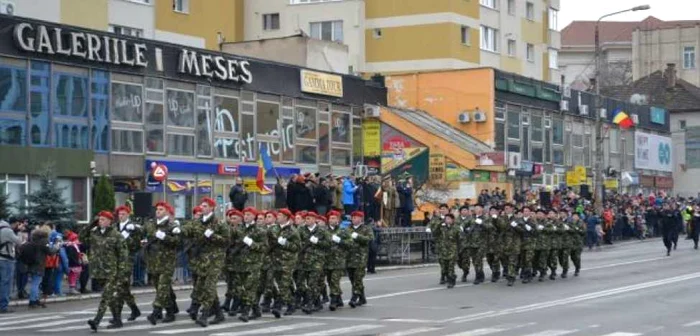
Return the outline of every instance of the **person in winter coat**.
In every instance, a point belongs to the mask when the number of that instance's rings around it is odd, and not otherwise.
[[[696,205],[695,206],[693,210],[693,215],[691,219],[690,234],[690,236],[694,243],[694,249],[698,250],[698,242],[700,235],[700,206]]]
[[[343,179],[343,186],[342,201],[345,214],[349,214],[357,209],[357,204],[355,201],[355,194],[358,188],[354,182],[354,177],[350,176]]]
[[[65,246],[61,246],[57,254],[58,258],[58,264],[53,275],[54,278],[53,283],[53,291],[54,295],[59,296],[63,296],[62,288],[63,278],[69,274],[69,261],[66,252]],[[49,240],[51,244],[56,244],[64,241],[63,235],[56,231],[55,231],[50,235]]]
[[[236,178],[236,183],[230,190],[229,195],[229,199],[231,203],[234,208],[240,211],[244,208],[246,203],[248,199],[248,195],[243,185],[243,180],[239,177]]]
[[[81,251],[79,237],[75,232],[68,232],[66,243],[63,248],[65,251],[68,258],[68,265],[69,269],[68,276],[69,290],[68,295],[76,295],[81,293],[75,288],[82,272],[82,258],[83,253]]]
[[[16,247],[20,245],[22,241],[20,237],[15,232],[15,230],[20,231],[24,229],[21,224],[17,224],[17,220],[13,222],[14,226],[10,226],[9,223],[0,220],[0,314],[4,314],[13,312],[8,309],[11,285],[14,278],[15,254]]]
[[[315,209],[318,215],[325,216],[329,209],[332,203],[332,200],[328,182],[325,178],[319,178],[320,183],[315,186],[314,192],[314,196],[316,209]]]
[[[677,237],[677,220],[675,211],[672,210],[669,204],[665,204],[662,212],[660,221],[661,225],[661,230],[663,238],[663,243],[667,250],[667,256],[670,256],[673,245],[673,240],[674,236]]]
[[[274,205],[275,209],[281,209],[287,207],[287,192],[285,186],[282,181],[281,177],[277,177],[277,182],[274,187]]]
[[[413,189],[412,178],[408,177],[405,181],[401,182],[397,185],[397,191],[399,195],[401,202],[401,207],[399,210],[399,218],[402,226],[406,227],[410,227],[412,223],[411,224],[412,213],[414,209],[413,194]]]
[[[45,273],[46,257],[54,255],[58,252],[61,244],[49,245],[49,231],[43,226],[32,231],[30,242],[24,245],[21,251],[21,260],[27,265],[28,273],[30,280],[29,309],[40,307],[45,308],[44,304],[39,301],[39,288]]]

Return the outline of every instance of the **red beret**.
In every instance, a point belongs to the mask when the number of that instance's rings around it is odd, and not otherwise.
[[[321,215],[318,215],[316,216],[317,220],[322,221],[325,223],[329,222],[328,221],[326,217]]]
[[[119,214],[119,212],[123,211],[127,213],[127,214],[131,214],[131,210],[128,206],[124,205],[117,207],[114,212],[114,213]]]
[[[327,217],[330,218],[331,216],[335,216],[339,218],[341,217],[341,216],[340,212],[333,210],[332,210],[327,213]]]
[[[297,175],[296,181],[297,183],[301,183],[305,182],[305,177],[301,175],[299,175],[298,177]]]
[[[354,211],[351,213],[351,217],[359,217],[364,218],[364,213],[361,211]]]
[[[252,213],[252,214],[257,216],[258,212],[255,208],[251,207],[246,207],[242,212],[243,214],[248,213]]]
[[[318,215],[313,211],[309,211],[305,213],[304,217],[317,217]]]
[[[302,217],[306,217],[307,213],[307,211],[303,210],[299,211],[295,214]]]
[[[239,211],[236,209],[230,209],[226,212],[226,216],[228,217],[233,216],[237,216],[242,218],[243,216],[243,214]]]
[[[98,217],[102,217],[107,218],[110,220],[113,220],[114,218],[113,214],[111,212],[107,211],[101,211],[98,213]]]
[[[170,206],[167,202],[163,201],[161,201],[157,202],[154,206],[155,208],[160,207],[162,207],[166,209],[166,211],[169,206]]]
[[[288,209],[284,208],[280,210],[279,209],[279,213],[284,215],[288,218],[294,217],[291,211]]]
[[[216,205],[216,201],[209,197],[205,197],[201,200],[200,204],[202,203],[206,203],[211,207],[215,207]]]
[[[274,216],[275,217],[277,216],[277,212],[273,210],[270,210],[266,212],[265,213],[266,218],[268,214],[269,216],[270,214]]]
[[[193,214],[202,213],[203,210],[202,209],[200,206],[195,206],[193,209]]]

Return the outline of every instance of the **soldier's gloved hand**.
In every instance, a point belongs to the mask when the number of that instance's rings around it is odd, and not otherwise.
[[[277,241],[279,245],[284,246],[287,244],[287,239],[283,237],[279,237]]]
[[[514,221],[510,223],[511,227],[517,227],[518,224]]]
[[[564,224],[563,228],[564,226],[564,230],[569,230],[569,226],[566,224]]]
[[[311,236],[313,237],[309,237],[311,238],[309,239],[311,243],[316,244],[317,244],[319,240],[316,236]]]
[[[247,236],[245,238],[244,236],[243,242],[250,247],[252,245],[253,241],[252,239]]]
[[[129,224],[126,226],[126,230],[128,231],[132,231],[136,228],[135,227],[133,224]]]
[[[539,230],[543,230],[544,228],[544,226],[540,225],[538,225],[537,228]]]
[[[121,234],[122,235],[124,239],[128,239],[130,235],[128,231],[122,231]]]
[[[493,218],[491,219],[497,219],[497,217],[499,216],[495,215],[490,216]]]
[[[476,224],[482,224],[482,220],[479,218],[478,217],[475,221]]]
[[[158,230],[155,235],[157,239],[163,240],[166,236],[167,235],[163,232],[159,230]]]
[[[527,231],[531,231],[532,227],[531,226],[526,224],[525,227]]]
[[[172,229],[172,233],[175,234],[180,234],[181,232],[180,228],[178,227],[176,227]]]
[[[433,231],[428,227],[426,227],[425,230],[426,233],[430,233]]]
[[[351,238],[354,239],[355,239],[359,236],[357,232],[353,232],[351,235]]]
[[[341,242],[341,238],[338,236],[334,234],[332,237],[332,241],[336,243],[340,243]]]
[[[204,235],[206,238],[210,238],[211,236],[212,234],[213,236],[214,231],[210,229],[207,229],[204,233]]]
[[[555,227],[554,225],[552,228],[553,231],[556,231],[557,229],[556,225]]]

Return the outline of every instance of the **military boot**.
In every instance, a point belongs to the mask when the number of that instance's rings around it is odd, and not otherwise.
[[[272,306],[271,312],[275,318],[280,318],[282,313],[282,308],[283,304],[279,299],[275,299],[275,301],[273,307]]]
[[[530,273],[530,271],[523,271],[522,276],[521,274],[522,283],[525,284],[529,283],[532,279],[533,278],[529,275]]]
[[[174,294],[173,294],[171,302],[172,311],[173,315],[177,315],[179,313],[179,309],[176,298]]]
[[[337,297],[336,306],[337,308],[341,308],[345,306],[342,297],[342,295],[338,295]]]
[[[568,276],[568,270],[566,269],[564,269],[561,274],[561,276],[560,274],[561,278],[566,279]]]
[[[113,317],[110,323],[107,327],[107,329],[118,329],[123,327],[123,325],[121,317],[121,309],[118,309],[113,312]]]
[[[575,277],[578,277],[580,272],[580,269],[578,268],[576,268],[574,274]]]
[[[442,285],[446,283],[446,276],[445,274],[441,274],[441,275],[440,279],[439,284]]]
[[[483,283],[485,276],[486,275],[482,272],[484,271],[480,271],[478,272],[477,272],[475,280],[473,283],[475,285],[477,285]]]
[[[189,310],[188,314],[191,319],[191,320],[196,321],[197,319],[200,308],[200,305],[197,303],[193,303]]]
[[[266,295],[263,299],[263,301],[261,305],[260,305],[262,313],[269,313],[271,308],[272,300],[272,298]]]
[[[223,313],[223,309],[221,307],[218,299],[217,299],[213,307],[215,319],[211,322],[212,325],[219,324],[224,321],[225,321],[225,317]]]
[[[358,301],[358,305],[361,306],[367,304],[367,301],[365,296],[364,289],[361,294],[359,296]]]
[[[304,304],[302,306],[302,311],[306,314],[312,314],[314,310],[313,300],[309,299],[305,300]]]
[[[359,306],[358,303],[359,296],[355,294],[353,294],[350,301],[349,302],[350,307],[352,308],[356,308],[356,306]]]
[[[468,272],[463,272],[461,279],[462,284],[467,282]]]
[[[242,306],[240,316],[238,317],[241,321],[246,323],[249,321],[249,317],[250,309],[248,306]]]
[[[515,277],[510,276],[509,275],[508,280],[507,286],[512,287],[514,285],[515,281]]]
[[[163,319],[163,323],[170,323],[174,321],[175,321],[176,317],[175,316],[176,312],[175,307],[169,307],[167,308],[166,309],[166,314],[164,318]]]
[[[541,282],[543,282],[545,280],[546,276],[546,271],[540,271],[539,280]]]
[[[152,312],[151,313],[147,318],[147,319],[152,325],[156,325],[158,319],[162,318],[162,308],[160,307],[154,307]]]
[[[223,311],[229,312],[230,307],[232,302],[232,299],[230,297],[226,297],[224,302],[222,306],[221,307]]]
[[[447,288],[449,289],[454,288],[454,287],[456,283],[456,275],[452,275],[454,276],[450,276],[447,283]]]
[[[254,320],[259,318],[262,317],[261,309],[259,305],[253,305],[250,317],[251,320]]]
[[[232,317],[236,316],[238,313],[240,308],[240,301],[239,299],[234,297],[231,302],[230,305],[230,307],[226,310],[228,311],[228,315]]]
[[[323,310],[323,304],[321,299],[317,299],[313,301],[313,311],[316,312]]]
[[[202,327],[208,327],[209,321],[208,323],[209,313],[209,309],[201,309],[201,313],[198,319],[196,320],[196,324],[200,325]]]
[[[130,304],[129,307],[131,309],[131,313],[127,320],[130,321],[135,321],[141,314],[140,310],[136,304]]]
[[[551,280],[556,280],[557,277],[556,272],[555,270],[552,270],[549,278]]]
[[[116,323],[115,317],[118,313],[121,317],[121,312],[123,308],[123,304],[117,304],[116,307],[118,308],[114,309],[111,309],[112,314],[112,318],[107,322],[111,325]]]
[[[284,311],[284,316],[290,316],[294,314],[296,310],[296,306],[295,305],[290,303],[290,304],[287,305],[287,308],[285,312]]]
[[[337,309],[337,305],[338,297],[339,296],[331,295],[329,305],[329,309],[330,311],[334,311]]]
[[[500,271],[495,271],[497,272],[493,272],[492,275],[491,282],[498,282],[500,278]]]
[[[98,311],[96,316],[92,319],[87,321],[87,323],[90,327],[90,328],[93,332],[97,332],[98,327],[103,317],[104,313],[105,312],[102,312]]]

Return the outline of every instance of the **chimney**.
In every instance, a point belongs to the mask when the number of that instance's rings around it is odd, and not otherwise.
[[[676,67],[675,63],[668,63],[666,68],[664,72],[664,77],[666,80],[666,87],[667,89],[671,89],[675,88],[677,81]]]

